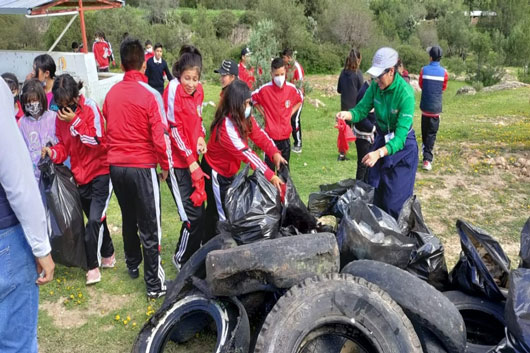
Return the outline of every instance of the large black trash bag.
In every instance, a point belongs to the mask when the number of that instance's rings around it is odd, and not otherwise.
[[[225,200],[225,207],[227,218],[233,238],[240,244],[247,244],[265,238],[274,238],[278,236],[281,219],[281,202],[279,193],[272,183],[269,182],[261,172],[257,171],[248,176],[249,166],[247,165],[235,178],[227,192]]]
[[[412,238],[402,235],[398,224],[394,218],[376,206],[367,203],[360,199],[355,199],[350,203],[347,214],[342,219],[337,234],[337,238],[341,255],[341,268],[351,261],[364,259],[380,261],[402,268],[407,268],[412,251],[416,248],[416,240]]]
[[[374,195],[374,188],[367,184],[361,181],[353,179],[346,179],[332,184],[326,184],[320,185],[320,192],[311,193],[309,196],[308,207],[309,211],[316,217],[321,217],[325,215],[333,215],[341,218],[346,211],[346,205],[355,198],[360,197],[368,203],[372,203]],[[341,196],[347,193],[350,189],[354,190],[343,200],[340,208],[337,208],[337,204]]]
[[[295,233],[300,233],[304,234],[309,233],[318,227],[316,219],[309,211],[298,195],[296,188],[290,176],[288,168],[284,166],[279,171],[279,176],[285,183],[286,188],[282,212],[282,221],[281,226],[285,228],[294,228],[298,231]]]
[[[462,250],[459,260],[449,275],[451,283],[455,288],[473,295],[482,296],[494,301],[503,301],[505,298],[499,287],[505,287],[508,280],[510,268],[510,261],[502,249],[499,243],[483,230],[468,223],[458,219],[456,225],[460,238]]]
[[[47,210],[49,211],[51,228],[50,241],[52,249],[51,253],[55,262],[68,266],[79,267],[85,270],[88,270],[84,238],[85,229],[81,199],[73,176],[70,170],[66,166],[54,164],[48,156],[39,161],[38,167],[41,171],[40,184],[40,188],[45,197]]]
[[[355,184],[350,188],[341,196],[338,199],[336,204],[334,208],[334,212],[335,216],[342,218],[346,213],[347,215],[348,206],[353,200],[360,199],[365,202],[369,204],[373,204],[375,188],[368,184],[364,182],[359,180],[355,180]]]
[[[445,289],[448,284],[448,272],[444,256],[444,248],[439,238],[434,235],[424,222],[420,203],[415,194],[405,202],[398,218],[398,223],[402,234],[417,240],[417,248],[412,251],[409,263],[406,268],[407,271],[428,282],[439,290]]]
[[[521,232],[520,253],[519,255],[521,259],[520,266],[518,267],[526,268],[530,268],[530,218],[528,218]]]
[[[530,352],[530,269],[523,268],[514,270],[511,273],[509,283],[509,291],[505,309],[505,315],[507,330],[513,337],[518,347],[524,348],[523,352]]]

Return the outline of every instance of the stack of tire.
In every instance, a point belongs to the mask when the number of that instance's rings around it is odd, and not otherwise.
[[[194,272],[183,284],[174,283],[162,307],[142,329],[134,345],[133,352],[162,352],[169,341],[184,343],[208,326],[213,329],[217,338],[214,352],[267,352],[281,353],[302,352],[306,353],[373,352],[389,353],[410,352],[465,352],[466,342],[465,324],[458,310],[445,296],[430,285],[411,274],[396,267],[376,261],[363,260],[351,262],[339,273],[339,254],[334,234],[319,233],[274,239],[226,249],[211,250],[217,246],[206,245],[203,253],[196,253],[195,257],[204,256],[203,268]],[[281,290],[282,295],[274,301],[263,320],[250,322],[248,312],[255,310],[255,303],[241,304],[250,296],[269,291],[268,286]]]

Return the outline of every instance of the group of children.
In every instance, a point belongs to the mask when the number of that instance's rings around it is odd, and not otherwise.
[[[251,92],[253,74],[244,57],[251,54],[247,47],[242,52],[242,62],[238,65],[221,65],[220,74],[233,74],[232,80],[224,86],[214,119],[209,129],[210,139],[206,141],[207,132],[202,120],[203,89],[201,84],[202,58],[200,51],[192,46],[182,46],[177,62],[166,75],[170,81],[166,88],[149,86],[146,70],[157,54],[146,62],[144,48],[138,40],[127,37],[120,45],[121,64],[125,72],[124,79],[109,90],[101,111],[95,102],[79,93],[82,85],[68,74],[55,76],[55,65],[52,58],[45,53],[34,60],[34,72],[24,84],[19,100],[17,79],[12,75],[2,75],[12,90],[20,128],[32,157],[36,178],[39,178],[37,164],[42,157],[49,156],[54,163],[63,163],[70,157],[71,168],[81,196],[83,209],[88,219],[85,234],[86,253],[89,269],[86,275],[87,285],[101,281],[100,268],[115,267],[114,247],[107,227],[105,214],[112,192],[115,192],[122,214],[122,232],[126,264],[131,278],[138,278],[140,263],[144,261],[144,277],[148,296],[153,299],[164,295],[166,290],[165,275],[161,262],[161,223],[160,180],[167,182],[182,221],[180,236],[173,258],[176,267],[180,268],[200,246],[216,234],[217,221],[226,220],[223,204],[226,193],[242,162],[261,172],[281,192],[281,180],[274,171],[288,164],[290,151],[291,117],[302,108],[303,93],[287,80],[287,68],[281,56],[271,62],[272,81]],[[261,128],[252,115],[253,105],[265,117],[265,129]],[[249,138],[266,153],[265,163],[248,145]],[[246,83],[238,78],[240,69],[245,71]]]

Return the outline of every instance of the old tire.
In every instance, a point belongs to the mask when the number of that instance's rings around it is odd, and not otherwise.
[[[330,233],[316,233],[265,240],[228,249],[210,251],[206,257],[206,280],[213,295],[218,296],[226,296],[241,295],[259,291],[273,291],[278,288],[290,288],[307,278],[328,273],[339,273],[339,251],[335,235]]]
[[[471,296],[460,291],[448,291],[443,293],[457,308],[460,312],[466,325],[467,337],[467,345],[466,352],[473,353],[484,353],[495,347],[505,336],[504,302],[495,302],[479,297]]]
[[[217,340],[214,353],[241,352],[248,352],[250,337],[248,319],[242,305],[235,299],[211,300],[199,294],[192,294],[176,302],[164,312],[153,326],[144,326],[137,337],[133,349],[133,353],[162,353],[170,340],[179,343],[185,342],[213,322],[217,336]]]
[[[378,287],[362,279],[345,274],[331,274],[307,279],[289,290],[278,301],[265,320],[258,337],[254,353],[285,353],[302,352],[315,339],[324,335],[333,335],[343,337],[356,344],[361,352],[395,353],[404,352],[422,352],[421,345],[412,325],[400,307],[384,292]]]
[[[464,321],[455,305],[440,292],[426,282],[403,270],[391,265],[376,261],[366,260],[352,261],[343,268],[342,272],[360,277],[378,286],[389,294],[391,298],[398,303],[413,323],[431,332],[443,345],[448,353],[464,353],[466,346],[466,331]],[[425,350],[426,341],[418,334]]]

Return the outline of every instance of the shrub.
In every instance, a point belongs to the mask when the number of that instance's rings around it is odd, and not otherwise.
[[[215,29],[217,38],[227,38],[232,32],[236,25],[238,21],[236,17],[232,11],[224,10],[217,15],[213,22]]]
[[[239,23],[251,26],[254,26],[259,20],[257,13],[254,11],[245,11],[239,19]]]
[[[429,56],[426,51],[421,48],[408,45],[402,45],[397,48],[400,57],[406,69],[411,73],[418,74],[423,66],[427,65],[429,62]]]
[[[319,44],[312,42],[307,42],[296,48],[297,52],[297,59],[302,65],[306,73],[312,74],[327,73],[333,73],[338,71],[342,65],[346,54],[340,55],[344,50],[339,46],[328,43]]]
[[[181,18],[182,23],[189,25],[191,25],[193,22],[193,17],[190,12],[186,11],[183,11],[180,16]]]
[[[472,87],[478,92],[480,92],[484,87],[483,83],[479,81],[473,81],[472,83]]]
[[[518,80],[525,83],[530,84],[530,70],[529,72],[527,68],[526,70],[522,69],[524,70],[518,70],[517,75]]]
[[[270,81],[270,67],[271,59],[277,56],[279,52],[279,45],[274,33],[274,22],[270,20],[260,20],[253,29],[250,36],[249,47],[253,49],[253,54],[251,57],[251,66],[256,68],[260,67],[263,74],[259,75],[258,70],[255,70],[256,79],[255,86],[256,88],[269,81]]]
[[[457,75],[459,75],[465,72],[466,72],[466,65],[464,61],[459,57],[457,56],[452,56],[454,57],[444,58],[442,60],[442,65],[447,68],[448,72]]]

